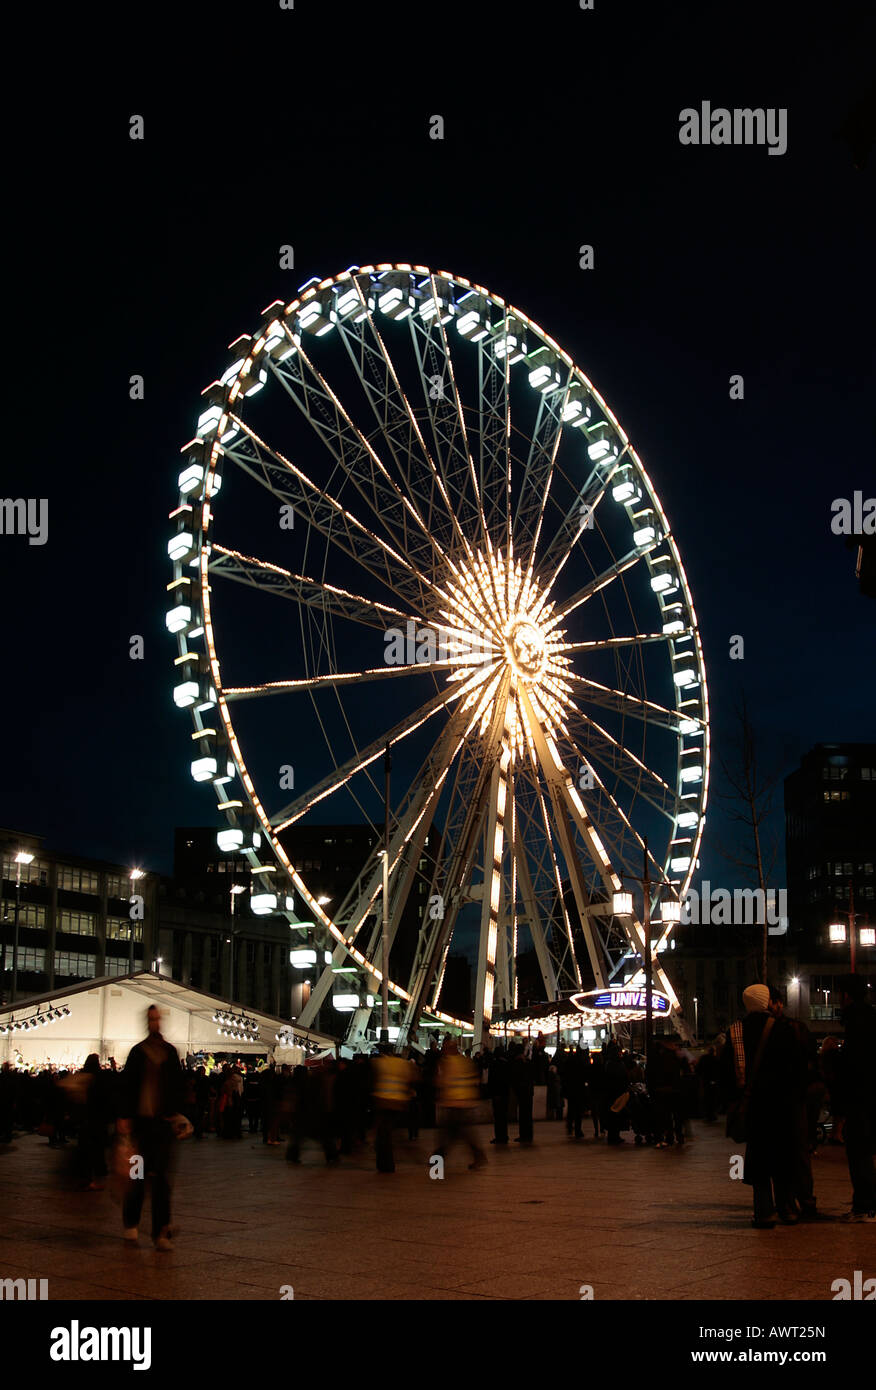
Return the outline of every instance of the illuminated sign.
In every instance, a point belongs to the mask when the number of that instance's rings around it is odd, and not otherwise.
[[[604,1013],[611,1016],[640,1017],[644,1016],[647,1006],[645,989],[634,989],[613,988],[592,991],[573,995],[569,1002],[583,1014]],[[651,989],[652,1011],[654,1015],[666,1015],[670,1014],[671,1004],[668,996],[660,991]]]

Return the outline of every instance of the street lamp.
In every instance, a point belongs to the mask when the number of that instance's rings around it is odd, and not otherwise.
[[[234,947],[235,925],[235,898],[246,891],[245,886],[240,884],[232,884],[229,890],[230,898],[231,931],[230,944],[230,973],[229,1006],[233,1008],[234,974]]]
[[[129,913],[129,974],[134,974],[134,942],[135,920]],[[135,896],[134,889],[134,885],[137,881],[145,876],[145,871],[138,868],[132,868],[129,874],[131,889],[129,900],[133,908]]]
[[[643,877],[639,880],[633,875],[624,875],[643,885],[643,911],[645,998],[644,1054],[646,1067],[649,1059],[653,1026],[653,951],[651,937],[651,887],[653,881],[662,886],[672,887],[671,881],[661,877],[652,881],[648,859],[648,838],[643,838]],[[624,890],[613,893],[613,910],[615,915],[632,915],[632,894]],[[680,903],[676,917],[674,902],[661,904],[661,920],[666,923],[680,920]]]
[[[849,882],[849,909],[847,914],[839,913],[848,916],[848,928],[850,947],[850,966],[851,974],[855,975],[856,967],[856,955],[857,933],[855,924],[857,916],[865,914],[856,914],[854,908],[853,885]],[[831,944],[844,944],[846,940],[846,928],[845,923],[839,922],[829,924],[829,939]],[[872,936],[868,935],[868,939],[865,939],[865,929],[861,929],[861,945],[868,945],[873,944]]]
[[[14,931],[11,990],[11,1002],[15,1003],[17,988],[17,970],[19,935],[20,900],[21,880],[21,868],[23,864],[28,865],[33,861],[35,855],[26,851],[20,851],[15,855],[16,871],[16,893],[14,917]]]
[[[388,901],[389,881],[390,819],[390,783],[391,761],[390,746],[387,742],[384,753],[385,791],[384,804],[385,815],[384,824],[384,843],[382,853],[382,964],[381,999],[382,1004],[380,1041],[384,1044],[389,1043],[388,1020],[389,925],[389,905]]]
[[[693,1001],[695,1012],[695,1043],[698,1039],[698,998],[694,995]]]

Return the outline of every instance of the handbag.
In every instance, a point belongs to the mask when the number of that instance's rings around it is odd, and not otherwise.
[[[764,1027],[752,1065],[750,1074],[741,1096],[728,1108],[726,1126],[726,1137],[738,1143],[748,1142],[748,1115],[751,1092],[769,1035],[775,1022],[775,1018],[771,1016]],[[744,1058],[744,1050],[741,1046],[741,1024],[734,1024],[731,1029],[731,1043],[734,1047],[737,1075],[739,1077],[739,1050]]]

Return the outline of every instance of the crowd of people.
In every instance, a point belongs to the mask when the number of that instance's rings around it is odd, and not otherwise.
[[[372,1128],[377,1170],[395,1171],[394,1145],[401,1130],[413,1141],[422,1129],[439,1131],[434,1156],[444,1161],[459,1141],[469,1146],[472,1169],[488,1162],[474,1123],[492,1112],[492,1145],[533,1144],[535,1089],[544,1087],[546,1119],[563,1124],[571,1141],[583,1140],[588,1120],[595,1140],[621,1146],[628,1132],[638,1147],[670,1148],[690,1140],[694,1116],[712,1123],[745,1100],[745,1182],[753,1188],[755,1227],[789,1224],[817,1216],[811,1157],[822,1136],[821,1114],[831,1112],[834,1142],[845,1144],[853,1192],[851,1220],[874,1220],[873,1144],[876,1131],[876,1011],[866,1001],[866,983],[851,975],[843,984],[845,1038],[828,1037],[819,1045],[803,1023],[786,1018],[780,993],[763,985],[750,986],[743,995],[747,1015],[697,1056],[672,1037],[654,1038],[648,1061],[610,1040],[599,1053],[581,1045],[552,1048],[545,1037],[501,1041],[464,1056],[452,1036],[398,1056],[390,1047],[348,1058],[338,1055],[308,1066],[196,1056],[181,1062],[175,1048],[161,1037],[159,1009],[149,1008],[147,1038],[131,1049],[123,1071],[91,1054],[79,1071],[23,1071],[5,1063],[0,1073],[0,1143],[10,1143],[15,1129],[43,1134],[53,1148],[74,1142],[76,1179],[85,1189],[100,1190],[115,1173],[120,1179],[126,1238],[135,1241],[146,1182],[130,1178],[127,1166],[139,1154],[153,1180],[153,1239],[159,1249],[170,1248],[170,1158],[174,1134],[191,1133],[196,1143],[210,1136],[233,1143],[251,1135],[268,1147],[284,1146],[287,1161],[297,1165],[309,1139],[331,1167],[368,1144]]]

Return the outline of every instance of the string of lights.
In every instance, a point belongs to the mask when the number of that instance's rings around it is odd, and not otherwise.
[[[219,1025],[218,1030],[220,1035],[233,1038],[242,1041],[254,1042],[260,1040],[260,1032],[257,1021],[243,1014],[236,1014],[232,1011],[224,1010],[217,1010],[213,1016],[213,1021]]]
[[[26,1019],[11,1019],[6,1023],[0,1025],[0,1035],[6,1035],[18,1031],[29,1031],[48,1024],[70,1015],[70,1009],[65,1006],[56,1009],[51,1007],[44,1013],[40,1011]]]

